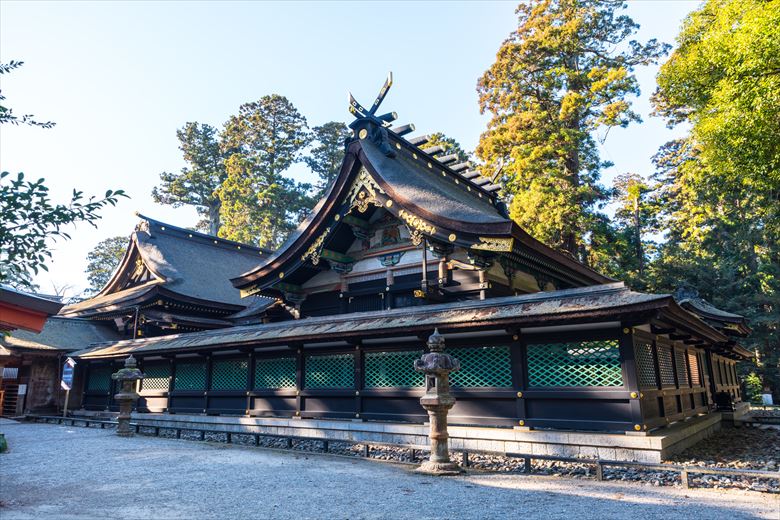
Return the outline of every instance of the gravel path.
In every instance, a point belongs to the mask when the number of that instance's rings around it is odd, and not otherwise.
[[[143,437],[120,439],[110,430],[21,423],[0,426],[9,441],[10,451],[0,456],[0,518],[4,520],[34,518],[143,518],[232,519],[255,518],[415,518],[625,518],[694,519],[780,518],[780,497],[755,492],[660,488],[631,484],[508,474],[480,474],[444,479],[415,475],[406,467],[371,461],[180,440]]]

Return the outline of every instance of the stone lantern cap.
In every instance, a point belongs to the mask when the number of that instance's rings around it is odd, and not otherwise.
[[[448,354],[444,353],[444,347],[445,339],[436,328],[434,332],[429,338],[428,343],[429,352],[423,354],[421,358],[414,361],[414,369],[419,372],[423,372],[429,374],[445,374],[460,369],[460,362]]]
[[[131,380],[139,380],[144,378],[144,374],[137,367],[137,363],[134,357],[131,354],[125,361],[125,366],[112,375],[112,379],[120,381]]]

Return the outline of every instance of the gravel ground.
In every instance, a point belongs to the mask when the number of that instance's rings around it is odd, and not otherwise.
[[[0,456],[0,517],[4,520],[34,518],[145,518],[229,519],[256,518],[501,518],[521,516],[527,518],[729,518],[780,518],[780,496],[752,492],[647,487],[629,483],[554,478],[503,473],[476,473],[456,478],[437,478],[411,474],[410,467],[312,454],[302,451],[282,452],[231,445],[149,437],[117,438],[111,430],[22,423],[0,426],[8,439],[11,451]]]

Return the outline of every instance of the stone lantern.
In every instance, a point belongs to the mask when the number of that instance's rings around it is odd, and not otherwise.
[[[136,359],[131,355],[126,359],[124,367],[112,375],[112,379],[117,380],[120,386],[120,391],[114,396],[119,405],[118,427],[115,433],[120,436],[129,437],[135,435],[130,426],[131,413],[133,404],[139,397],[139,394],[135,391],[136,381],[142,380],[145,376],[137,367]]]
[[[444,338],[436,329],[427,341],[429,352],[423,354],[421,359],[415,361],[414,367],[416,371],[425,373],[425,385],[426,393],[420,400],[422,406],[428,413],[430,421],[430,439],[431,451],[430,460],[424,462],[416,471],[433,475],[455,475],[463,472],[462,468],[450,460],[448,447],[447,416],[449,410],[455,403],[455,398],[450,394],[449,373],[460,368],[460,362],[448,354],[444,353]]]

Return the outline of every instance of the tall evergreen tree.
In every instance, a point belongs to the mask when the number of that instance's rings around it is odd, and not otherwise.
[[[492,115],[488,129],[482,136],[476,152],[490,172],[502,164],[511,217],[537,238],[550,245],[561,248],[587,261],[586,235],[598,227],[601,219],[595,212],[596,204],[607,199],[607,193],[598,183],[600,172],[607,164],[598,157],[594,135],[600,130],[605,138],[609,128],[622,127],[641,119],[632,109],[628,97],[640,93],[633,71],[637,66],[653,63],[666,52],[667,46],[651,40],[644,45],[628,39],[639,27],[631,18],[621,13],[626,4],[617,0],[531,0],[518,6],[519,25],[499,49],[496,61],[478,82],[481,110]]]
[[[198,228],[204,230],[213,235],[217,235],[221,225],[220,217],[221,201],[218,195],[218,190],[227,178],[224,156],[220,148],[220,135],[217,129],[207,124],[200,124],[196,122],[187,122],[177,133],[183,157],[187,164],[178,174],[166,172],[160,173],[161,185],[153,189],[152,195],[155,202],[175,206],[190,205],[195,207],[200,215],[207,220],[198,224]]]
[[[87,258],[88,264],[86,270],[87,278],[90,285],[88,292],[93,294],[99,292],[108,281],[124,255],[128,244],[128,238],[124,236],[118,236],[105,239],[101,241],[88,253]]]
[[[673,125],[684,121],[690,127],[689,135],[662,148],[657,157],[661,186],[657,193],[668,238],[653,266],[659,290],[670,290],[680,283],[690,283],[717,306],[748,316],[754,331],[746,344],[758,350],[762,363],[759,374],[764,383],[772,386],[775,396],[780,398],[780,196],[780,54],[780,3],[776,0],[710,0],[688,16],[678,37],[678,47],[660,70],[654,102],[657,111]]]
[[[315,200],[321,198],[330,184],[338,175],[344,156],[345,141],[351,136],[351,131],[344,123],[332,121],[312,128],[312,137],[315,145],[303,160],[318,177],[318,181],[315,187],[316,191],[314,195]]]
[[[312,186],[298,183],[282,175],[292,164],[300,159],[300,153],[310,140],[306,119],[287,98],[279,95],[268,95],[255,102],[245,104],[240,107],[238,115],[231,117],[224,127],[222,149],[227,158],[225,162],[227,178],[218,191],[222,207],[223,224],[219,236],[238,241],[257,244],[264,247],[276,247],[282,243],[288,234],[311,206],[311,199],[305,195]]]

